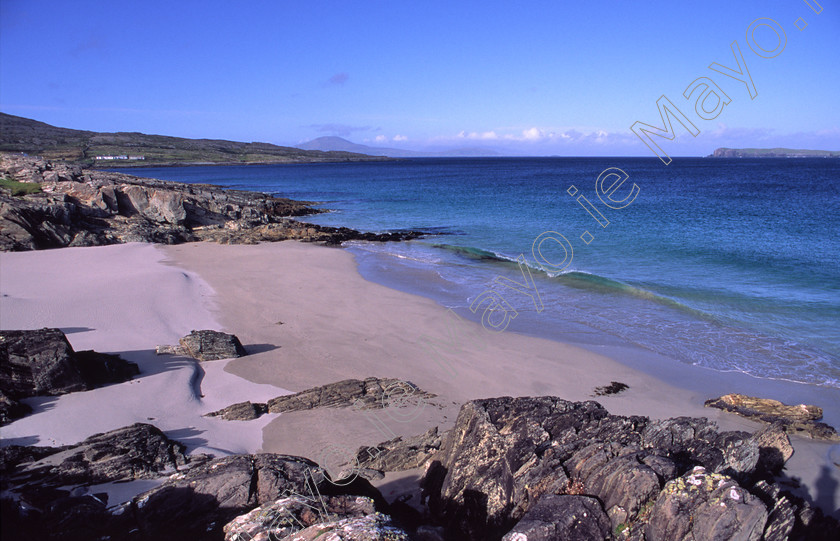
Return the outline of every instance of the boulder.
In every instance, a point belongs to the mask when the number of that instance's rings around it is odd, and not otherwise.
[[[688,473],[667,483],[652,509],[645,533],[645,541],[671,541],[675,539],[695,539],[756,541],[762,538],[768,515],[767,509],[760,499],[748,492],[727,476],[708,472],[702,467],[698,466]]]
[[[201,361],[208,361],[242,357],[248,355],[238,338],[234,335],[211,330],[193,330],[190,334],[180,339],[180,346],[159,346],[155,349],[157,354],[169,354],[189,356]]]
[[[235,420],[244,421],[256,419],[268,411],[266,405],[261,403],[254,403],[247,401],[231,405],[223,409],[206,414],[206,416],[210,416],[219,417],[225,420]]]
[[[18,487],[35,486],[62,486],[154,478],[159,477],[166,472],[173,472],[191,462],[185,454],[185,447],[178,442],[171,440],[152,424],[138,423],[133,425],[108,432],[94,435],[75,445],[46,451],[37,451],[45,448],[34,448],[32,458],[42,453],[48,453],[37,460],[18,468],[10,479],[13,485]]]
[[[807,435],[815,439],[831,441],[840,441],[840,436],[833,427],[819,421],[823,414],[822,409],[816,406],[801,404],[793,406],[784,404],[776,400],[753,397],[739,394],[730,394],[705,401],[705,406],[721,409],[755,420],[770,424],[777,424],[790,434]]]
[[[93,351],[75,352],[61,330],[45,328],[38,330],[16,330],[0,331],[0,420],[4,423],[24,415],[30,411],[27,406],[18,403],[18,399],[36,396],[54,396],[71,392],[88,390],[101,385],[125,381],[140,373],[137,365],[123,360],[118,356],[97,353]]]

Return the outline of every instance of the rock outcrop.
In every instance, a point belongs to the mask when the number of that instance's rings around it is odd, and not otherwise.
[[[408,540],[598,540],[669,541],[673,539],[835,540],[840,532],[839,524],[768,478],[787,457],[787,434],[776,425],[754,434],[720,431],[706,419],[681,418],[662,420],[611,415],[596,402],[568,402],[555,397],[501,398],[470,401],[462,407],[454,427],[439,437],[437,430],[360,449],[375,467],[394,470],[427,462],[424,478],[422,512],[398,499],[389,505],[370,483],[358,476],[348,483],[333,483],[324,469],[306,458],[272,454],[238,455],[217,458],[184,456],[183,447],[149,425],[140,424],[92,437],[79,444],[61,448],[10,447],[1,451],[3,482],[1,503],[3,538],[174,540]],[[91,483],[129,481],[150,478],[157,484],[109,504],[107,493],[92,490]]]
[[[327,474],[315,463],[304,458],[273,454],[237,455],[212,459],[204,455],[185,456],[183,444],[168,439],[158,428],[145,424],[136,425],[93,436],[78,444],[61,448],[18,447],[3,451],[2,521],[4,538],[85,539],[173,539],[218,540],[223,537],[222,527],[238,516],[285,498],[303,498],[306,505],[289,514],[292,518],[309,520],[309,524],[298,525],[297,529],[336,518],[342,511],[345,517],[362,517],[387,510],[387,504],[375,488],[362,478],[340,486],[331,483]],[[98,483],[135,481],[139,479],[153,479],[160,483],[123,502],[108,503],[107,493],[91,493],[84,488]],[[312,519],[309,512],[322,513],[323,521]],[[322,501],[326,498],[329,504],[325,508]]]
[[[837,526],[836,521],[821,516],[821,528],[810,527],[812,508],[805,502],[769,489],[761,476],[778,467],[778,458],[783,455],[779,429],[771,436],[741,432],[720,432],[706,419],[679,418],[660,421],[611,415],[595,402],[572,403],[553,397],[482,399],[466,403],[427,469],[421,484],[431,515],[456,539],[473,540],[510,539],[605,538],[602,515],[609,520],[608,532],[619,538],[652,541],[678,539],[760,539],[769,532],[806,530],[817,536]],[[558,508],[563,504],[577,520],[549,514],[545,509]],[[590,496],[593,500],[557,500],[553,495]],[[585,509],[598,502],[598,513]],[[575,537],[580,531],[596,537]],[[762,452],[765,446],[779,454]],[[565,532],[559,537],[550,537],[556,531]]]
[[[784,404],[776,400],[753,397],[739,394],[730,394],[705,401],[705,406],[717,408],[765,423],[780,425],[789,434],[806,435],[814,439],[833,441],[840,441],[840,436],[834,428],[819,421],[823,415],[822,409],[816,406],[801,404],[793,406]]]
[[[281,396],[264,403],[241,402],[206,415],[217,416],[227,420],[247,420],[254,419],[265,413],[277,413],[308,410],[319,408],[342,408],[353,407],[357,409],[368,409],[385,408],[390,406],[401,407],[422,407],[426,400],[437,395],[424,391],[412,383],[391,378],[379,378],[371,377],[364,380],[353,379],[345,380],[317,387],[293,394]]]
[[[17,181],[38,183],[43,192],[18,197],[0,191],[0,251],[18,251],[73,246],[89,246],[133,242],[151,242],[169,244],[206,240],[224,243],[251,243],[292,239],[338,245],[347,240],[391,241],[419,237],[421,232],[401,231],[381,234],[363,233],[345,228],[331,228],[296,221],[290,218],[323,212],[311,207],[309,202],[294,201],[255,192],[231,190],[205,184],[187,184],[140,178],[124,174],[82,169],[78,166],[49,162],[43,159],[0,153],[0,174]]]
[[[35,450],[28,458],[36,460],[22,464],[19,457],[16,471],[7,479],[24,495],[29,488],[36,485],[42,488],[46,486],[55,487],[141,479],[157,478],[166,472],[173,472],[197,459],[186,457],[184,445],[170,439],[152,424],[139,423],[108,432],[94,435],[75,445],[61,448],[22,448]]]
[[[211,330],[194,330],[189,334],[179,340],[179,346],[157,346],[156,351],[157,355],[166,354],[187,356],[202,361],[209,361],[236,358],[248,355],[238,338],[234,335]]]
[[[88,390],[100,385],[125,381],[140,373],[136,364],[125,361],[118,356],[87,351],[75,352],[62,331],[58,329],[45,328],[38,330],[18,330],[0,331],[0,424],[5,424],[30,412],[29,408],[17,401],[23,398],[38,396],[54,396],[71,392]]]
[[[503,541],[585,541],[609,539],[611,532],[610,522],[597,499],[588,496],[572,495],[546,495],[524,515],[512,530],[503,537]]]

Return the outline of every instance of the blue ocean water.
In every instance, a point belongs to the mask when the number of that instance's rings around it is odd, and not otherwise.
[[[719,370],[840,389],[840,159],[723,159],[677,158],[667,167],[655,158],[462,158],[458,159],[416,159],[382,163],[154,168],[122,170],[131,174],[178,181],[209,183],[317,202],[332,213],[304,218],[311,222],[370,231],[421,229],[436,235],[405,243],[351,243],[347,248],[356,256],[361,272],[374,281],[430,297],[468,317],[468,308],[484,290],[496,290],[518,313],[507,329],[591,345],[630,344],[681,362]],[[619,210],[606,207],[596,192],[596,177],[608,167],[620,168],[630,176],[616,194],[625,194],[634,182],[640,191],[631,204]],[[516,258],[522,253],[542,302],[493,282],[499,275],[523,282]],[[569,240],[573,255],[551,241],[541,244],[547,261],[569,263],[563,270],[543,268],[532,250],[535,238],[548,230]],[[582,194],[600,213],[590,212],[576,198]]]

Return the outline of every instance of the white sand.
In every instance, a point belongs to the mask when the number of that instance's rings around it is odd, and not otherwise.
[[[155,356],[154,349],[157,344],[176,344],[179,338],[194,329],[222,329],[211,311],[213,291],[196,275],[162,263],[164,255],[158,247],[146,243],[19,253],[0,254],[0,328],[9,329],[62,328],[75,350],[91,349],[116,354],[139,365],[142,374],[132,381],[83,392],[27,400],[36,412],[0,429],[4,444],[62,445],[75,443],[93,434],[140,422],[150,422],[194,451],[218,454],[254,452],[261,448],[260,428],[271,420],[271,415],[250,423],[231,423],[201,415],[247,398],[264,400],[288,392],[272,385],[255,384],[223,370],[228,361],[198,363],[181,357]]]

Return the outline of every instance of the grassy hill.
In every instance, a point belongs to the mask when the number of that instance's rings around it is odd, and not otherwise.
[[[245,143],[222,140],[192,139],[128,132],[106,133],[61,128],[26,118],[0,113],[0,151],[18,152],[81,164],[112,167],[205,164],[303,163],[380,160],[387,159],[350,152],[305,150],[262,143]],[[95,160],[96,156],[143,156],[145,160]]]

